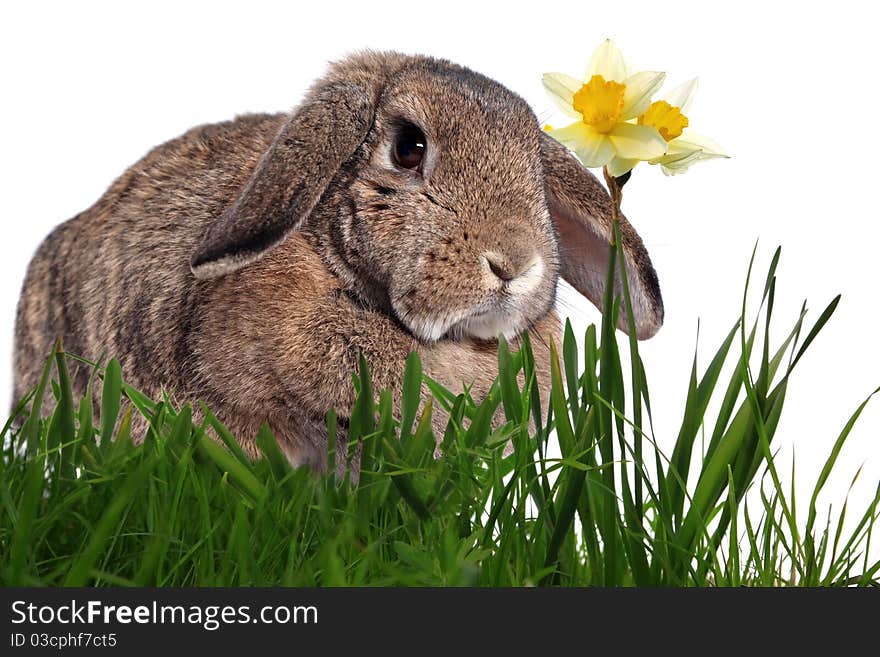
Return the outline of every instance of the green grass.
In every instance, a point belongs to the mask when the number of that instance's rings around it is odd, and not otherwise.
[[[877,585],[880,563],[867,560],[880,491],[849,532],[844,530],[845,513],[820,518],[816,501],[865,402],[859,405],[838,436],[828,438],[829,456],[806,506],[781,485],[773,444],[791,375],[837,306],[837,298],[808,326],[805,311],[777,344],[769,339],[776,283],[777,250],[763,288],[760,313],[748,319],[744,294],[741,315],[704,370],[693,362],[681,424],[671,453],[661,453],[652,434],[647,378],[634,340],[625,341],[631,366],[624,368],[614,327],[620,301],[607,296],[602,326],[588,328],[580,351],[569,324],[553,365],[551,398],[542,400],[535,385],[535,366],[528,340],[517,354],[500,344],[498,377],[487,399],[477,405],[467,394],[456,395],[427,379],[434,400],[421,407],[421,366],[414,355],[407,361],[400,417],[394,417],[390,392],[373,390],[365,362],[355,378],[359,396],[349,427],[351,441],[363,444],[360,482],[290,468],[267,429],[258,438],[265,457],[251,463],[212,415],[194,425],[190,407],[147,399],[125,384],[117,361],[95,368],[91,383],[100,393],[100,425],[96,426],[91,394],[75,400],[67,368],[84,363],[55,347],[39,384],[19,411],[21,428],[4,428],[0,483],[0,584],[33,586],[82,585],[455,585],[820,586]],[[440,440],[443,456],[435,459],[431,422],[432,404],[444,404],[452,419]],[[152,427],[144,445],[133,445],[129,430],[132,412],[148,416]],[[50,395],[57,401],[52,415],[42,419],[40,409]],[[500,405],[508,422],[493,429],[491,419]],[[225,447],[205,436],[209,426],[222,437]],[[327,418],[331,436],[337,425],[332,410]],[[331,463],[349,455],[330,453]],[[508,440],[516,449],[504,457]]]

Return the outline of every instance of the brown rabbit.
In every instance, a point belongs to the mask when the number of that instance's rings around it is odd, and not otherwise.
[[[405,358],[415,349],[427,373],[456,391],[471,383],[477,396],[485,393],[496,371],[496,336],[532,332],[543,392],[547,394],[550,339],[560,342],[560,322],[552,308],[560,274],[596,305],[602,302],[612,206],[602,186],[564,147],[543,134],[532,111],[521,98],[494,81],[445,60],[366,51],[335,64],[291,114],[242,116],[230,122],[198,127],[152,151],[120,177],[94,206],[58,227],[40,246],[29,267],[18,309],[15,355],[16,400],[35,384],[46,355],[59,335],[68,351],[95,359],[104,354],[119,356],[127,380],[152,396],[171,389],[179,400],[203,400],[232,431],[249,454],[256,455],[255,434],[267,421],[292,463],[322,467],[326,452],[325,412],[333,406],[344,423],[355,399],[351,376],[363,351],[377,387],[399,391]],[[657,278],[639,236],[624,219],[622,229],[638,338],[651,337],[662,324],[663,310]]]

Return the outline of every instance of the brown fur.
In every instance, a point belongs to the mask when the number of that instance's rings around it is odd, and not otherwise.
[[[478,397],[485,394],[497,370],[495,334],[531,331],[543,394],[549,387],[550,340],[559,342],[560,324],[552,308],[559,271],[595,303],[600,303],[611,206],[599,183],[560,146],[542,134],[534,116],[522,99],[489,79],[445,61],[387,53],[361,53],[333,66],[292,114],[242,116],[229,122],[199,127],[153,150],[118,179],[94,206],[57,228],[40,246],[29,268],[18,310],[15,357],[16,400],[36,383],[43,358],[59,335],[68,351],[92,358],[117,355],[127,380],[151,396],[170,389],[179,400],[204,400],[252,455],[256,455],[254,435],[268,421],[292,462],[323,466],[326,451],[325,412],[334,406],[345,423],[354,399],[351,376],[363,351],[377,388],[389,387],[399,396],[404,360],[413,349],[421,355],[425,372],[455,390],[470,384]],[[624,222],[624,243],[632,276],[638,337],[652,335],[662,321],[662,304],[652,266],[637,234]],[[395,168],[388,155],[401,119],[422,128],[429,143],[421,175]],[[533,272],[527,293],[502,286],[490,275],[485,254],[490,252],[513,271]]]

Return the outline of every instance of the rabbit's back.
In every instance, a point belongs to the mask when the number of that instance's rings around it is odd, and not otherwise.
[[[95,360],[104,355],[117,355],[129,380],[153,393],[157,385],[183,389],[191,359],[189,337],[199,313],[200,289],[208,283],[193,279],[189,266],[191,252],[211,221],[235,198],[287,116],[279,115],[246,115],[229,122],[198,127],[158,147],[126,171],[92,207],[56,228],[41,244],[30,263],[19,302],[16,327],[14,404],[37,382],[46,356],[59,337],[67,351]],[[85,370],[74,382],[80,393],[85,387]]]

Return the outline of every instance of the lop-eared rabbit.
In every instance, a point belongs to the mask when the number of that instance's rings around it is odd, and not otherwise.
[[[224,123],[201,126],[154,149],[122,175],[95,205],[55,229],[39,248],[28,269],[18,308],[15,353],[15,400],[36,385],[44,360],[59,336],[66,350],[90,359],[113,354],[120,359],[126,380],[152,397],[171,390],[176,400],[205,402],[252,456],[258,455],[254,436],[267,421],[291,462],[321,468],[326,462],[325,412],[335,407],[343,430],[356,396],[351,377],[363,352],[377,390],[388,387],[399,396],[406,357],[416,350],[426,373],[457,392],[467,384],[476,398],[483,397],[497,372],[497,337],[531,333],[543,399],[549,394],[550,339],[560,344],[560,321],[553,308],[559,276],[596,304],[602,304],[611,231],[611,202],[605,190],[566,148],[544,134],[527,102],[498,83],[446,60],[366,51],[332,65],[292,113],[246,115]],[[624,218],[621,225],[638,338],[652,337],[663,321],[663,309],[657,278],[641,239]],[[78,393],[86,392],[83,372],[74,380]],[[628,328],[623,312],[618,327]]]

